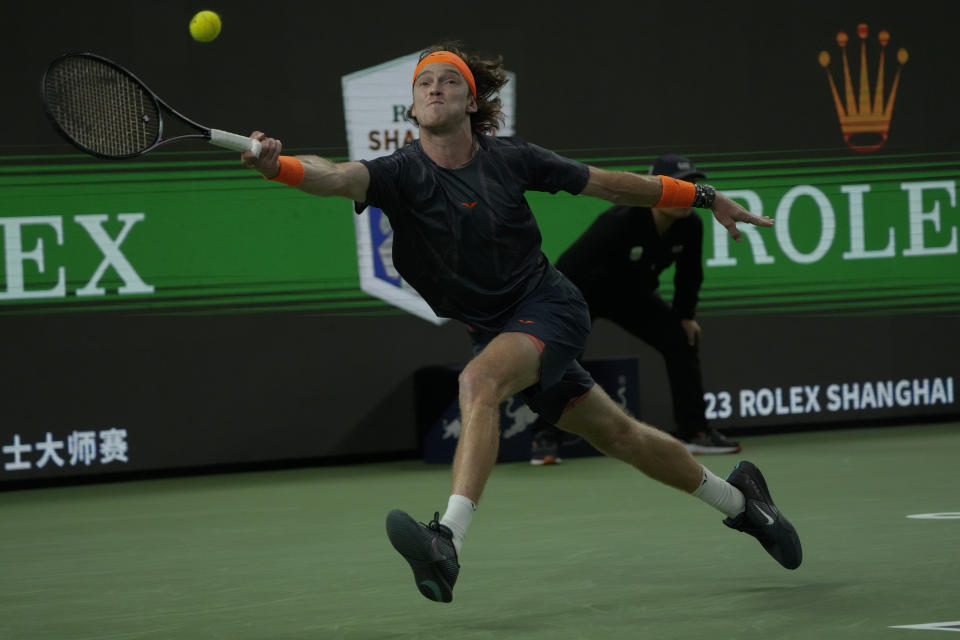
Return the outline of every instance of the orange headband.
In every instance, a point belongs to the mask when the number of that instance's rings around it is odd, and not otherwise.
[[[457,55],[448,51],[437,51],[429,54],[419,61],[414,73],[413,79],[415,81],[423,67],[429,64],[443,62],[454,65],[460,72],[466,80],[475,99],[477,98],[477,94],[475,80],[471,71],[465,62]]]

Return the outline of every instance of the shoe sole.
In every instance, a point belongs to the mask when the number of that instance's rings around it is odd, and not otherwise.
[[[400,510],[392,510],[388,515],[386,521],[386,531],[392,545],[403,556],[413,571],[416,586],[423,596],[433,601],[447,603],[452,602],[452,589],[442,572],[437,566],[434,549],[429,539],[424,536],[423,527],[406,513]]]

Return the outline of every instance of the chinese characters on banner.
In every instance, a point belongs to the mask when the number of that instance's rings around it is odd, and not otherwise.
[[[19,433],[12,434],[12,444],[6,444],[2,447],[4,471],[24,471],[34,469],[42,469],[49,464],[59,467],[84,465],[88,467],[94,464],[104,465],[112,463],[128,463],[127,429],[110,428],[97,431],[91,430],[75,430],[68,434],[64,440],[56,439],[51,432],[46,432],[44,439],[38,442],[23,442]]]

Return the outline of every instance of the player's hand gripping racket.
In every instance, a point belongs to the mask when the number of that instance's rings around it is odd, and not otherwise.
[[[59,57],[50,64],[42,79],[42,94],[47,114],[57,131],[69,142],[84,152],[106,159],[129,158],[139,156],[170,142],[195,138],[205,139],[217,146],[236,151],[250,150],[259,157],[261,145],[259,141],[243,136],[202,126],[172,109],[133,74],[116,63],[92,53],[74,53]],[[163,112],[178,119],[198,132],[164,138]]]

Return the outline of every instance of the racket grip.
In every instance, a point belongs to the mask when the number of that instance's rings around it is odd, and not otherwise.
[[[261,145],[260,141],[244,136],[220,130],[210,129],[210,143],[219,147],[236,151],[251,151],[255,156],[259,157],[261,149]]]

